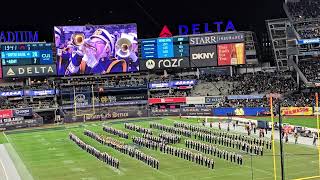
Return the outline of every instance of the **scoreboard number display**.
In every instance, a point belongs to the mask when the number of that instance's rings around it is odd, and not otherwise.
[[[2,66],[15,66],[32,65],[36,65],[53,64],[53,60],[52,45],[49,43],[27,43],[23,44],[8,44],[2,45],[0,46],[1,50],[1,56]]]
[[[141,44],[142,59],[160,59],[171,58],[188,57],[189,55],[189,38],[187,37],[175,37],[171,38],[165,38],[149,39],[141,40]]]

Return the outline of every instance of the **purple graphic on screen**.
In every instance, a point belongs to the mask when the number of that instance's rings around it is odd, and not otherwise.
[[[113,25],[97,25],[75,26],[54,26],[55,43],[57,50],[57,71],[59,76],[63,76],[96,74],[122,73],[139,71],[138,52],[137,27],[136,24],[117,24]]]

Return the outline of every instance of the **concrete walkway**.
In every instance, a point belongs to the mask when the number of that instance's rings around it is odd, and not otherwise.
[[[17,170],[6,149],[4,145],[2,144],[0,144],[0,180],[21,180],[21,179]]]

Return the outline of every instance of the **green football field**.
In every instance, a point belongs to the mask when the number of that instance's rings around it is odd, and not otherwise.
[[[294,125],[306,127],[313,128],[317,128],[317,121],[316,116],[300,116],[302,117],[296,116],[286,116],[282,117],[282,123],[288,123],[292,125]],[[260,120],[271,121],[271,117],[269,116],[267,117],[252,117],[252,119]],[[275,122],[279,122],[279,117],[278,116],[273,118]]]
[[[0,136],[0,143],[6,143],[7,138],[9,142],[6,145],[10,155],[18,169],[19,173],[24,180],[31,176],[36,180],[71,180],[76,179],[89,180],[108,179],[117,180],[130,180],[134,179],[141,180],[196,180],[200,179],[207,180],[215,179],[232,180],[249,180],[251,179],[264,180],[274,179],[273,158],[271,150],[265,150],[264,156],[252,156],[244,153],[244,165],[241,166],[210,155],[202,154],[215,160],[215,169],[210,169],[192,162],[170,155],[142,147],[136,147],[145,153],[154,157],[160,161],[159,171],[136,159],[121,153],[109,147],[104,146],[83,134],[84,129],[88,129],[97,133],[112,137],[123,142],[133,145],[131,139],[132,135],[142,137],[142,134],[125,129],[123,123],[128,121],[134,124],[149,128],[149,122],[155,122],[167,125],[173,125],[174,121],[181,121],[189,123],[197,123],[196,119],[163,118],[161,119],[117,120],[118,121],[95,122],[80,124],[61,125],[53,128],[12,131]],[[314,176],[318,176],[318,157],[316,148],[302,145],[285,144],[284,149],[286,153],[284,161],[286,167],[284,167],[286,179],[291,179]],[[67,137],[69,132],[76,134],[80,139],[102,151],[107,153],[119,159],[120,163],[120,169],[115,169],[99,160],[82,150]],[[129,133],[129,139],[127,140],[107,133],[102,130],[102,124],[106,124]],[[280,158],[276,154],[276,172],[279,180],[280,178]],[[217,145],[218,148],[234,152],[239,152],[238,150]],[[172,145],[187,149],[183,144],[185,138],[183,137],[181,144]],[[275,147],[278,155],[279,153],[278,141]],[[153,129],[156,134],[160,132]],[[188,149],[195,152],[195,150]]]

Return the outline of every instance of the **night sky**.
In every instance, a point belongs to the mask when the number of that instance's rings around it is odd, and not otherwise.
[[[118,0],[114,2],[107,0],[103,1],[87,1],[87,3],[72,1],[44,1],[36,6],[34,2],[20,2],[18,7],[17,2],[3,6],[0,11],[1,19],[0,27],[1,31],[39,31],[39,40],[43,41],[52,42],[53,38],[53,26],[58,25],[74,25],[95,24],[138,23],[138,38],[157,37],[162,29],[163,25],[167,25],[174,35],[178,35],[178,25],[183,24],[190,25],[196,23],[200,24],[205,23],[212,23],[216,21],[221,21],[226,22],[231,19],[237,31],[238,30],[250,30],[255,31],[258,35],[266,32],[265,20],[286,17],[282,7],[283,0],[243,0],[239,1],[229,0],[224,0],[220,1],[214,0],[208,1],[196,0],[192,3],[185,1],[181,1],[167,0],[159,1],[150,0],[124,1]]]

